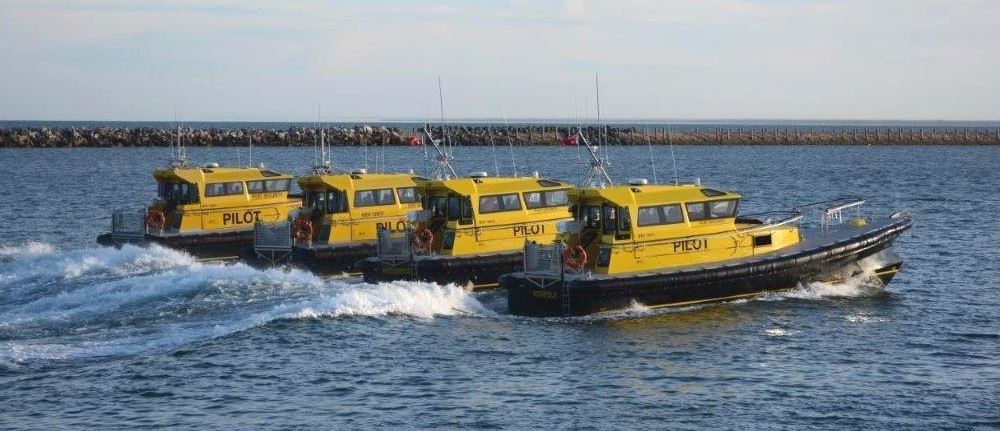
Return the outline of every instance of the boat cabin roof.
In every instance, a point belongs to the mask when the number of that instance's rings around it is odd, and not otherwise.
[[[572,188],[573,184],[563,181],[550,179],[529,177],[468,177],[443,180],[434,180],[427,183],[427,188],[431,193],[443,191],[456,193],[461,195],[476,196],[491,195],[546,190],[551,189],[555,190]]]
[[[254,167],[184,167],[180,168],[169,168],[157,169],[152,176],[158,181],[174,181],[178,180],[193,184],[202,184],[218,182],[246,181],[261,180],[290,179],[291,175],[266,169]]]
[[[352,190],[369,189],[413,186],[428,181],[425,178],[407,173],[331,173],[329,174],[316,174],[300,177],[297,182],[303,190],[331,187],[340,190]]]
[[[689,202],[699,202],[719,200],[737,199],[742,198],[739,194],[700,185],[620,185],[604,188],[585,188],[576,190],[576,198],[582,203],[593,203],[605,201],[621,206],[639,206]]]

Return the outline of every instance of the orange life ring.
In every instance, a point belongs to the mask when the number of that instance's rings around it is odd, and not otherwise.
[[[562,255],[564,263],[570,268],[576,270],[582,269],[587,262],[587,254],[584,248],[580,244],[565,249]]]
[[[409,139],[408,144],[410,146],[422,146],[422,139],[416,136],[414,136]]]
[[[165,215],[162,210],[155,209],[147,212],[145,221],[148,228],[155,230],[161,230],[165,225],[166,220]]]
[[[297,219],[293,225],[292,236],[296,241],[303,242],[311,241],[314,231],[312,222],[306,219]]]
[[[426,251],[430,250],[434,237],[433,232],[427,228],[423,228],[414,233],[411,239],[411,242],[414,248],[418,251]]]

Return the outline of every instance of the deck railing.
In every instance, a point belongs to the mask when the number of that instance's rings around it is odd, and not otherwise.
[[[112,240],[118,243],[123,243],[133,241],[140,241],[144,239],[146,234],[146,209],[133,210],[120,209],[112,211]]]
[[[393,236],[390,230],[383,228],[379,228],[377,232],[377,253],[380,260],[387,264],[395,266],[403,263],[412,261],[413,255],[412,242],[412,231],[408,228],[403,236]]]
[[[256,255],[261,259],[272,265],[276,265],[282,263],[287,263],[291,259],[293,243],[292,234],[292,224],[289,220],[270,223],[260,222],[255,223],[254,228],[254,243],[253,248]]]

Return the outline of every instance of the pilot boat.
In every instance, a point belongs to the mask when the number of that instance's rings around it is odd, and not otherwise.
[[[154,171],[153,176],[158,185],[157,196],[150,206],[139,210],[115,210],[112,215],[112,231],[98,236],[97,243],[115,247],[127,243],[152,243],[185,251],[199,258],[214,259],[236,258],[242,249],[252,244],[254,223],[284,220],[301,206],[301,198],[289,194],[291,175],[260,167],[223,167],[213,163],[197,166],[189,166],[180,142],[178,129],[178,142],[174,160],[168,166]]]
[[[362,168],[348,172],[335,172],[331,170],[318,170],[297,180],[303,192],[304,206],[294,221],[258,224],[252,262],[271,264],[289,264],[303,267],[319,275],[331,275],[354,272],[353,264],[359,260],[376,254],[376,236],[380,228],[395,236],[403,236],[408,226],[407,214],[422,207],[419,186],[427,180],[411,173],[369,173]]]
[[[372,283],[402,279],[452,283],[477,289],[496,287],[497,278],[502,274],[516,270],[521,267],[523,247],[525,240],[545,244],[553,242],[556,237],[556,223],[573,219],[569,210],[569,194],[572,184],[556,180],[533,177],[491,177],[485,172],[474,172],[467,177],[458,177],[450,163],[450,157],[441,150],[437,142],[425,131],[427,140],[438,152],[439,169],[432,176],[439,178],[420,184],[419,189],[423,197],[423,210],[412,212],[409,216],[410,224],[403,238],[394,236],[389,228],[379,229],[378,255],[356,263],[366,282]]]
[[[499,285],[507,291],[509,312],[529,316],[571,316],[623,309],[639,304],[651,308],[688,305],[752,297],[771,291],[790,289],[804,282],[837,280],[847,268],[850,275],[858,272],[858,265],[865,263],[883,283],[889,282],[903,264],[900,258],[890,249],[895,239],[912,226],[912,216],[902,211],[883,217],[861,217],[862,199],[852,198],[807,205],[791,211],[739,216],[740,194],[698,184],[678,185],[657,185],[638,178],[625,185],[611,185],[606,172],[600,172],[605,183],[573,191],[574,221],[560,225],[559,240],[552,245],[526,243],[522,269],[500,277]],[[809,226],[802,223],[806,210],[820,211],[819,224]],[[597,171],[602,171],[601,162],[591,148]],[[844,212],[857,212],[845,222]]]

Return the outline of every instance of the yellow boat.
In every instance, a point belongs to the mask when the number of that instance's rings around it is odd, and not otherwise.
[[[181,165],[158,169],[153,174],[158,184],[158,195],[151,205],[141,211],[117,211],[113,213],[112,232],[101,235],[97,241],[104,245],[120,245],[126,243],[154,243],[182,250],[203,258],[236,258],[242,249],[252,244],[254,224],[258,222],[273,222],[287,219],[291,213],[301,206],[301,198],[289,194],[291,175],[262,168],[240,167],[222,167],[214,163],[199,167]]]
[[[378,256],[357,263],[367,282],[375,282],[399,279],[411,279],[473,286],[477,288],[495,287],[498,276],[520,267],[523,244],[526,240],[549,244],[556,239],[556,223],[571,220],[568,194],[573,185],[561,181],[528,177],[489,177],[485,172],[477,172],[468,177],[428,181],[422,185],[424,210],[412,216],[413,222],[404,238],[389,238],[390,231],[384,228]]]
[[[294,241],[289,257],[292,264],[301,265],[319,275],[327,275],[354,271],[353,264],[358,260],[375,255],[377,231],[382,228],[397,236],[403,236],[408,225],[406,216],[409,212],[420,209],[422,204],[420,186],[427,179],[408,173],[368,173],[363,168],[350,172],[319,171],[299,178],[298,183],[303,192],[304,208],[290,227],[283,227]],[[258,242],[257,246],[259,256],[264,250]],[[273,249],[263,255],[274,257]],[[274,225],[260,227],[273,229]]]
[[[500,278],[499,285],[507,290],[510,313],[535,316],[580,315],[625,308],[637,303],[649,307],[676,306],[750,297],[769,291],[793,288],[800,283],[831,278],[844,269],[871,257],[876,276],[887,283],[898,270],[902,261],[889,249],[896,238],[913,224],[909,213],[899,212],[884,218],[864,218],[860,216],[861,199],[842,199],[805,206],[792,211],[738,217],[739,194],[699,185],[651,185],[640,178],[614,187],[606,173],[598,169],[602,184],[576,190],[571,197],[575,205],[575,222],[560,225],[560,234],[556,245],[526,243],[523,268]],[[804,209],[820,207],[820,224],[812,227],[801,226]],[[857,210],[857,215],[844,224],[844,212]],[[594,166],[602,167],[593,149]]]

